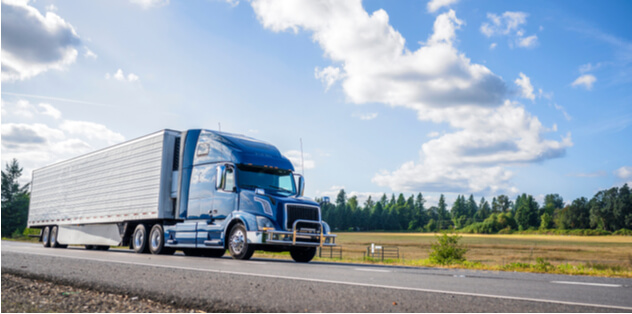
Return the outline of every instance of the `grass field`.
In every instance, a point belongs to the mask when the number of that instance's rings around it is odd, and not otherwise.
[[[536,258],[543,258],[553,264],[568,263],[572,264],[581,263],[594,263],[613,265],[632,266],[632,237],[622,236],[563,236],[541,235],[491,235],[463,234],[461,241],[469,250],[466,256],[469,261],[498,265],[519,262],[527,263],[534,262]],[[398,247],[404,260],[409,259],[428,259],[431,244],[436,241],[435,235],[427,233],[338,233],[337,243],[342,246],[344,256],[351,258],[362,258],[363,254],[371,243],[378,245],[393,246]]]
[[[585,275],[632,278],[632,237],[626,236],[568,236],[546,235],[491,235],[463,234],[461,241],[468,249],[466,263],[449,266],[455,268],[535,272],[544,272],[577,275]],[[390,264],[412,266],[439,266],[431,263],[428,259],[432,243],[436,242],[436,235],[429,233],[374,233],[338,232],[337,242],[342,248],[342,262],[363,263],[383,263],[374,259],[365,259],[364,254],[372,243],[383,246],[398,247],[401,259],[391,259],[384,262]],[[273,253],[257,252],[254,256],[280,258],[290,258],[288,253]],[[339,261],[324,257],[315,260]],[[327,255],[327,249],[323,249],[323,255]]]

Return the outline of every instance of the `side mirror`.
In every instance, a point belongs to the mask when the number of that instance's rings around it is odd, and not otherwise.
[[[303,176],[299,174],[294,174],[295,178],[297,178],[297,194],[298,196],[302,196],[304,195],[305,181]]]
[[[224,186],[226,166],[224,165],[218,165],[216,169],[216,189],[220,189]]]

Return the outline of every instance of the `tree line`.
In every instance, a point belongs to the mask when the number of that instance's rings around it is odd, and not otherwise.
[[[491,202],[482,197],[478,202],[473,195],[458,195],[451,208],[447,206],[444,195],[441,195],[437,206],[426,207],[423,193],[406,197],[402,194],[388,196],[384,193],[379,200],[375,200],[370,196],[363,204],[359,204],[357,196],[348,197],[344,189],[339,192],[334,202],[323,202],[323,199],[316,199],[322,206],[322,217],[333,230],[348,231],[399,231],[432,232],[448,229],[455,229],[472,233],[509,233],[517,231],[560,229],[558,230],[591,229],[598,231],[611,232],[632,229],[632,196],[628,185],[624,184],[621,188],[615,187],[600,191],[589,200],[583,196],[566,205],[560,194],[549,194],[545,196],[543,204],[539,204],[532,195],[524,194],[518,195],[514,201],[506,195],[499,195],[492,198]]]

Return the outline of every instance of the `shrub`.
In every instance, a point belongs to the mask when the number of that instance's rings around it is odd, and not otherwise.
[[[613,235],[619,235],[628,236],[632,236],[632,230],[624,228],[623,228],[614,232]]]
[[[429,258],[431,262],[443,265],[450,265],[456,263],[460,263],[465,261],[465,255],[468,249],[459,243],[462,237],[457,234],[450,236],[445,232],[440,236],[436,236],[438,242],[432,244]]]

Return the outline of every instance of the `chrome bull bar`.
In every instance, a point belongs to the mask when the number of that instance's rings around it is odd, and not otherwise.
[[[337,235],[323,233],[324,227],[321,221],[307,220],[299,220],[294,221],[291,231],[267,230],[264,233],[264,243],[269,244],[275,244],[299,246],[312,246],[310,247],[336,246],[335,240]],[[300,231],[297,227],[299,223],[317,226],[318,228],[301,228]],[[304,239],[308,239],[313,241],[304,241]]]

